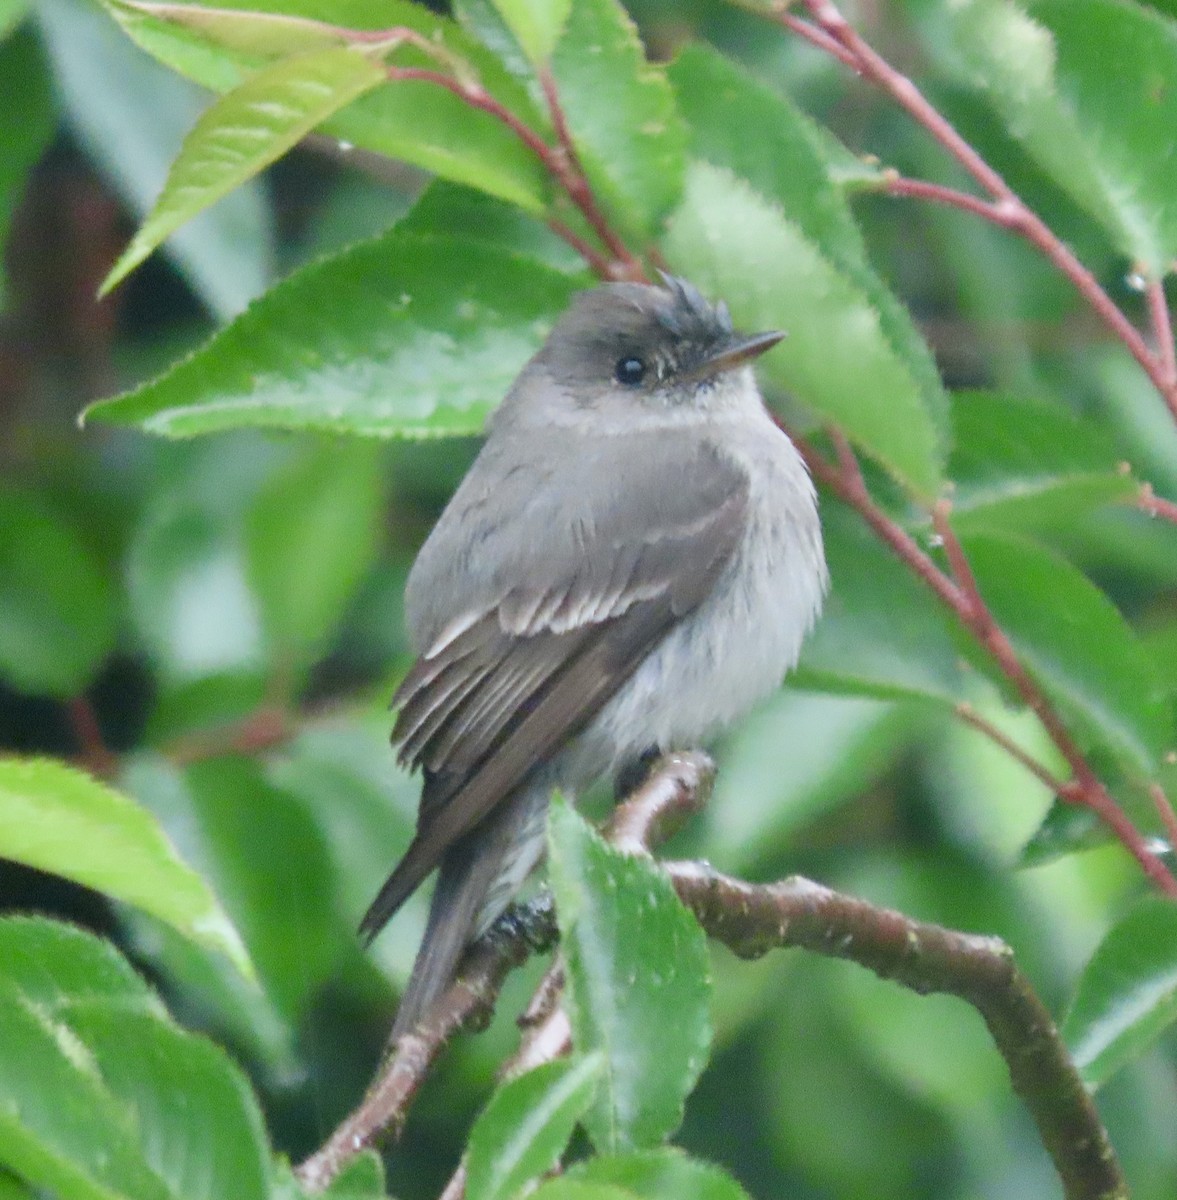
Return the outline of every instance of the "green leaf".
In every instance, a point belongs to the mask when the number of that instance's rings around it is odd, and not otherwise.
[[[62,876],[153,914],[187,937],[225,953],[245,975],[253,975],[249,959],[235,929],[205,881],[182,860],[152,815],[128,798],[83,774],[54,760],[0,760],[0,856]]]
[[[13,36],[5,36],[23,15],[18,7],[6,12],[0,8],[0,79],[4,80],[4,119],[0,124],[0,251],[6,245],[13,214],[22,196],[29,171],[47,147],[55,129],[53,97],[44,55],[31,29],[20,30]],[[0,312],[5,307],[5,284],[3,264],[0,256]]]
[[[34,1008],[48,1017],[57,1017],[71,1005],[101,1003],[166,1016],[166,1011],[157,996],[110,944],[77,927],[38,916],[9,915],[0,920],[0,976],[15,985]]]
[[[115,645],[116,599],[109,581],[73,528],[46,507],[35,494],[0,487],[0,674],[22,691],[68,697],[86,689]]]
[[[348,599],[375,558],[381,511],[384,505],[379,448],[370,444],[327,442],[316,444],[284,470],[277,472],[262,491],[246,519],[246,547],[252,591],[258,599],[269,644],[280,659],[319,652],[340,621]]]
[[[387,1200],[382,1160],[374,1150],[366,1150],[352,1158],[325,1189],[313,1188],[297,1179],[291,1167],[281,1159],[277,1164],[278,1184],[270,1200],[294,1200],[298,1198],[308,1200]]]
[[[91,1052],[63,1022],[43,1013],[9,980],[0,976],[0,1058],[5,1068],[0,1074],[0,1162],[42,1188],[74,1200],[171,1200],[164,1185],[149,1169],[124,1106],[116,1104],[104,1085]]]
[[[388,745],[389,719],[385,711],[374,709],[369,713],[305,729],[266,764],[266,779],[298,802],[312,819],[330,854],[339,893],[339,907],[352,931],[399,854],[406,848],[414,832],[421,783],[395,764]],[[408,936],[403,941],[403,979],[407,977],[417,947]],[[372,950],[375,954],[398,942],[395,926]],[[420,906],[423,921],[425,898],[416,892],[406,907]]]
[[[195,680],[236,675],[246,688],[249,674],[259,674],[264,662],[264,640],[258,600],[250,590],[246,574],[246,558],[237,527],[239,520],[213,510],[180,491],[147,507],[131,539],[127,562],[127,583],[131,612],[138,631],[164,682],[173,686]]]
[[[1177,248],[1177,29],[1172,22],[1139,6],[1115,0],[1032,0],[1020,7],[1009,0],[965,0],[946,9],[950,47],[945,62],[961,80],[985,94],[1008,128],[1059,186],[1106,228],[1119,250],[1156,278],[1165,272]]]
[[[103,282],[99,294],[105,294],[121,281],[178,227],[278,159],[311,130],[365,92],[384,82],[386,76],[380,65],[357,51],[344,48],[315,51],[289,58],[264,69],[215,102],[196,123],[172,165],[166,183],[150,214]]]
[[[952,705],[961,697],[962,677],[958,650],[939,602],[869,531],[861,520],[842,506],[830,504],[823,509],[823,534],[832,583],[820,620],[805,645],[799,665],[790,677],[794,685],[834,693],[871,696],[887,699],[918,697]]]
[[[522,47],[534,63],[541,64],[548,59],[556,45],[573,6],[571,0],[494,0],[496,7]]]
[[[851,276],[837,268],[776,205],[726,169],[698,161],[689,168],[683,205],[670,218],[664,249],[675,267],[704,290],[726,299],[737,324],[748,330],[780,328],[789,336],[762,362],[765,377],[829,419],[915,492],[927,498],[938,491],[942,454],[936,425],[910,369],[891,344],[874,303]]]
[[[54,81],[75,138],[134,215],[144,218],[159,193],[182,137],[208,103],[204,92],[142,54],[96,5],[67,0],[39,0],[35,14],[54,69]],[[227,321],[267,287],[274,270],[273,230],[268,201],[259,181],[250,181],[175,233],[163,250],[217,318]]]
[[[472,243],[461,245],[462,275],[452,273],[457,248],[452,239],[405,236],[395,231],[296,272],[189,358],[158,380],[125,395],[90,406],[86,415],[176,437],[250,425],[329,430],[367,435],[419,437],[476,433],[526,361],[539,347],[549,324],[581,282],[504,251]]]
[[[659,1150],[593,1158],[577,1164],[567,1172],[567,1179],[615,1186],[643,1200],[747,1200],[747,1193],[723,1170],[711,1164],[692,1159],[676,1148],[666,1147]]]
[[[986,603],[1023,661],[1068,719],[1089,738],[1107,746],[1131,775],[1153,778],[1170,736],[1158,678],[1139,641],[1112,603],[1069,562],[1041,547],[1015,538],[985,533],[961,538]]]
[[[29,10],[28,0],[0,0],[0,38],[5,38],[27,17]]]
[[[168,1194],[190,1200],[218,1200],[231,1195],[237,1200],[267,1200],[269,1168],[263,1117],[243,1075],[218,1046],[149,1015],[114,1007],[88,1005],[77,1008],[68,1018],[69,1027],[94,1057],[102,1081],[138,1133],[146,1161],[154,1173],[166,1183]]]
[[[368,1150],[352,1159],[324,1191],[314,1194],[325,1200],[386,1200],[383,1163],[378,1153]]]
[[[1044,818],[1022,849],[1019,865],[1031,867],[1047,863],[1069,854],[1107,844],[1112,836],[1106,825],[1089,809],[1056,799],[1051,804]]]
[[[571,247],[535,218],[513,206],[471,189],[435,179],[421,194],[411,209],[397,225],[399,233],[456,239],[462,242],[473,241],[536,260],[557,270],[579,274],[584,271],[584,263]]]
[[[12,1174],[4,1168],[0,1166],[0,1200],[40,1200],[32,1185]]]
[[[652,862],[624,855],[608,847],[567,804],[558,798],[552,804],[549,833],[552,884],[556,896],[569,984],[568,1003],[575,1045],[582,1054],[600,1048],[606,1056],[602,1085],[584,1123],[598,1148],[611,1149],[657,1145],[681,1123],[684,1102],[705,1064],[710,1039],[708,957],[704,934],[676,896],[671,885]]]
[[[322,834],[297,800],[265,778],[261,764],[241,757],[225,757],[198,762],[182,772],[157,756],[139,755],[126,774],[126,786],[157,815],[166,829],[181,843],[186,854],[212,882],[243,937],[264,987],[285,1020],[295,1023],[319,987],[332,976],[354,932],[338,911],[336,878]]]
[[[432,81],[401,80],[378,87],[328,122],[324,132],[349,144],[413,164],[458,183],[473,186],[536,214],[545,210],[551,185],[538,159],[502,122]],[[338,24],[348,16],[331,0],[309,0],[298,5],[298,14],[200,8],[196,6],[139,4],[126,0],[107,0],[111,13],[134,41],[174,70],[218,92],[230,91],[249,72],[298,47],[336,46],[341,38],[358,45],[371,44],[372,38]],[[544,121],[525,89],[507,73],[497,60],[453,22],[405,0],[386,0],[373,17],[380,29],[407,27],[438,47],[444,61],[472,78],[525,122],[543,129]],[[391,65],[454,73],[436,59],[407,44],[389,57]],[[262,2],[256,8],[278,7]]]
[[[536,76],[533,61],[528,57],[516,36],[504,19],[495,0],[453,0],[452,9],[454,16],[462,26],[495,56],[509,73],[525,85],[538,103],[543,103],[542,88]]]
[[[1094,1089],[1107,1082],[1119,1069],[1138,1058],[1177,1018],[1177,907],[1170,898],[1147,896],[1108,932],[1084,970],[1061,1030],[1087,1085]]]
[[[560,1177],[546,1182],[531,1194],[532,1200],[639,1200],[635,1193],[609,1184]]]
[[[525,1190],[528,1184],[557,1166],[576,1125],[592,1101],[603,1066],[600,1053],[582,1059],[544,1064],[502,1085],[488,1103],[471,1132],[467,1152],[467,1195],[470,1200],[511,1200]]]
[[[989,526],[1032,529],[1069,524],[1096,507],[1129,497],[1138,487],[1126,471],[1120,471],[1110,438],[1089,421],[1082,421],[1055,404],[999,393],[969,391],[954,393],[952,407],[954,446],[947,471],[953,481],[952,508],[954,522],[961,530]]]
[[[61,1196],[117,1200],[217,1200],[225,1195],[258,1200],[268,1196],[268,1155],[260,1112],[241,1074],[215,1045],[173,1027],[162,1005],[113,949],[89,933],[45,919],[0,920],[0,1061],[0,1161]]]
[[[551,60],[551,69],[577,154],[595,191],[623,233],[636,237],[653,237],[660,222],[680,198],[684,165],[685,131],[675,109],[673,93],[661,69],[647,63],[635,25],[617,0],[579,0],[573,5],[565,28]]]
[[[881,330],[910,373],[936,428],[939,446],[948,445],[947,398],[934,359],[906,309],[870,265],[864,241],[848,205],[844,189],[835,182],[851,173],[858,184],[872,172],[824,129],[793,105],[782,93],[766,86],[709,47],[689,44],[668,69],[681,110],[689,126],[693,156],[734,173],[761,196],[779,205],[783,212],[838,270],[849,277],[876,311]]]

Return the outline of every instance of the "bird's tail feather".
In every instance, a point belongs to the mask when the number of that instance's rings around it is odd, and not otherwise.
[[[522,789],[471,831],[460,838],[443,854],[424,935],[393,1026],[391,1041],[412,1029],[451,981],[464,949],[499,915],[542,854],[544,836],[543,819],[549,788],[535,782]]]
[[[470,939],[476,920],[498,865],[479,858],[475,839],[468,834],[446,853],[439,870],[425,932],[407,985],[401,999],[391,1036],[392,1042],[413,1028],[450,982],[459,960]]]

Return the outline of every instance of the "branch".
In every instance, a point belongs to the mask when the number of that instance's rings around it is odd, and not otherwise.
[[[411,1105],[434,1063],[450,1040],[463,1030],[483,1028],[490,1021],[504,978],[534,952],[544,952],[554,945],[558,935],[552,901],[546,894],[530,904],[512,908],[466,953],[455,979],[414,1030],[402,1036],[385,1059],[365,1097],[316,1152],[296,1169],[301,1183],[314,1190],[323,1190],[358,1153],[382,1140],[399,1135]],[[640,787],[617,809],[610,827],[632,852],[633,838],[644,836],[649,842],[668,836],[709,797],[715,769],[709,757],[700,753],[675,753],[663,757]],[[530,1008],[533,1036],[557,1006],[562,981],[549,974]],[[543,1055],[532,1062],[523,1058],[528,1043],[512,1061],[519,1071],[558,1056],[545,1034]]]
[[[954,709],[954,713],[960,721],[982,734],[1001,748],[1056,795],[1061,795],[1071,787],[1070,782],[1059,779],[996,726],[983,717],[968,702],[959,702]]]
[[[112,779],[118,774],[119,759],[105,741],[94,705],[86,695],[76,695],[66,702],[66,713],[79,750],[78,763],[89,773],[100,779]]]
[[[466,72],[454,67],[453,75],[433,68],[389,66],[384,71],[391,82],[426,82],[446,89],[472,108],[485,112],[507,127],[536,157],[580,212],[612,257],[606,259],[566,225],[553,217],[548,222],[549,227],[583,257],[600,278],[643,280],[646,276],[642,265],[612,228],[599,205],[577,156],[553,77],[547,69],[540,72],[540,79],[558,141],[557,146],[551,146],[535,131]]]
[[[1106,293],[1092,273],[917,88],[914,83],[877,53],[853,28],[832,0],[803,0],[813,20],[807,21],[788,12],[788,4],[780,2],[762,13],[827,52],[878,86],[920,124],[990,196],[992,204],[950,189],[915,181],[887,181],[884,186],[894,194],[916,195],[965,208],[1006,229],[1013,230],[1037,248],[1071,283],[1116,337],[1127,347],[1161,395],[1173,416],[1177,420],[1177,371],[1170,371],[1164,357],[1172,352],[1172,337],[1159,338],[1158,354],[1154,354],[1141,334]],[[1155,293],[1149,297],[1154,310],[1158,301]],[[1159,320],[1153,311],[1154,330]],[[1163,291],[1158,300],[1163,308]]]
[[[609,225],[594,196],[585,171],[577,153],[558,93],[555,80],[549,68],[540,69],[539,78],[559,144],[559,150],[552,152],[549,169],[553,171],[569,197],[577,206],[602,242],[613,254],[619,267],[609,271],[609,277],[641,281],[645,276],[644,269],[630,252],[621,238]]]
[[[1060,799],[1088,807],[1104,822],[1158,887],[1168,895],[1177,897],[1177,880],[1095,774],[1053,705],[1021,662],[1008,638],[987,608],[957,537],[948,523],[946,506],[937,506],[933,517],[955,578],[945,574],[900,525],[874,502],[867,489],[859,464],[846,438],[839,431],[830,431],[838,460],[835,466],[801,435],[789,434],[815,478],[857,511],[879,538],[928,586],[986,651],[1037,717],[1075,775],[1057,790]],[[988,734],[986,726],[973,721],[973,726]],[[999,738],[996,743],[1008,749]]]
[[[456,979],[431,1007],[420,1024],[392,1047],[360,1105],[348,1115],[322,1146],[298,1167],[295,1174],[306,1187],[316,1191],[325,1189],[355,1156],[385,1138],[395,1138],[401,1131],[409,1109],[435,1061],[452,1038],[464,1030],[484,1028],[489,1021],[503,983],[510,971],[523,964],[532,953],[550,949],[557,937],[554,907],[546,894],[528,905],[514,908],[466,953]]]
[[[1177,354],[1175,350],[1173,330],[1162,279],[1155,279],[1148,283],[1146,291],[1151,323],[1163,377],[1170,387],[1177,388]]]
[[[851,960],[920,994],[943,993],[960,997],[980,1012],[1009,1070],[1013,1087],[1029,1110],[1063,1185],[1067,1200],[1127,1200],[1127,1186],[1106,1131],[1050,1015],[1014,961],[1012,950],[998,939],[950,931],[838,893],[798,876],[767,885],[753,885],[724,875],[700,862],[663,863],[681,899],[694,913],[707,933],[743,957],[756,957],[776,948],[799,947],[830,957]]]
[[[921,994],[938,992],[957,995],[979,1010],[1010,1070],[1012,1084],[1029,1109],[1064,1186],[1067,1200],[1111,1200],[1127,1196],[1126,1185],[1106,1132],[1050,1016],[1001,940],[949,931],[838,893],[799,877],[759,886],[720,874],[702,861],[662,863],[679,895],[709,935],[743,957],[757,957],[775,948],[796,947],[856,962]],[[414,1031],[399,1041],[361,1105],[297,1171],[301,1182],[316,1190],[326,1187],[352,1157],[384,1135],[400,1132],[410,1103],[447,1040],[460,1030],[486,1021],[507,971],[527,958],[537,936],[545,947],[556,933],[551,903],[501,924],[469,952],[458,978]],[[615,810],[605,835],[627,853],[649,855],[649,847],[669,835],[706,802],[715,771],[707,756],[693,753],[665,756],[639,788]],[[558,963],[547,973],[521,1022],[526,1030],[519,1052],[502,1069],[506,1077],[568,1053],[572,1035],[560,1001],[564,975]],[[443,1193],[443,1200],[460,1200],[464,1193],[464,1168],[460,1164]]]

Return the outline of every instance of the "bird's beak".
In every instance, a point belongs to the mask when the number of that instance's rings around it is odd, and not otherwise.
[[[735,368],[760,356],[778,344],[786,335],[784,331],[771,331],[747,336],[738,336],[723,344],[683,378],[685,382],[712,377]]]

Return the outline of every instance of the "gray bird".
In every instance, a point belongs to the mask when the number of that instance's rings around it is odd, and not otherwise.
[[[818,614],[828,581],[814,489],[798,451],[767,413],[748,362],[778,343],[783,334],[739,335],[722,303],[713,308],[689,283],[664,275],[664,286],[611,283],[580,294],[518,377],[489,424],[486,443],[424,545],[409,575],[405,597],[408,630],[417,659],[393,699],[400,709],[392,736],[402,762],[423,772],[417,834],[361,922],[361,933],[369,942],[428,874],[439,870],[427,927],[393,1030],[393,1038],[411,1029],[450,981],[463,949],[494,922],[544,854],[546,809],[553,788],[573,796],[604,774],[626,768],[650,750],[694,745],[728,724],[779,685]]]

